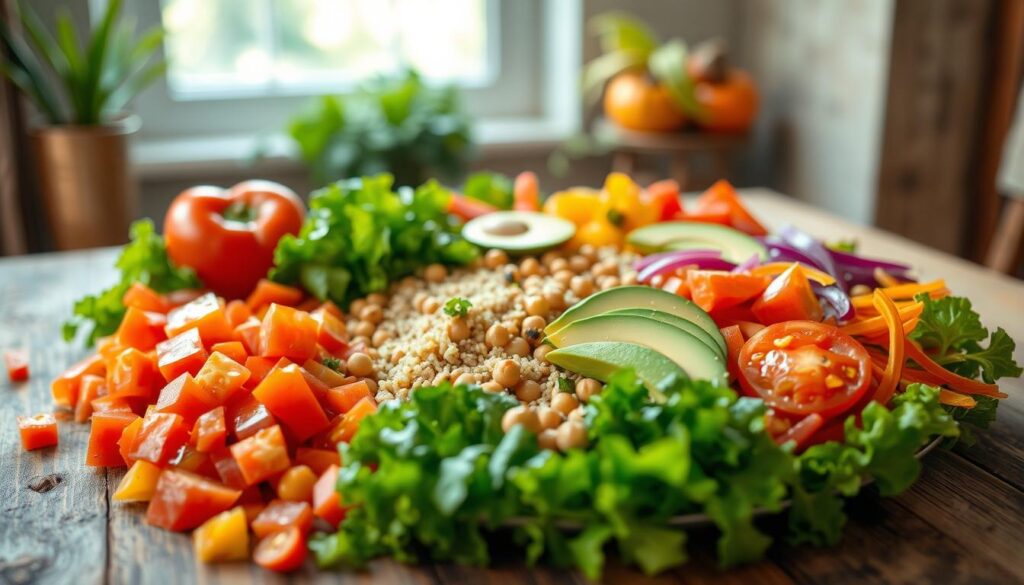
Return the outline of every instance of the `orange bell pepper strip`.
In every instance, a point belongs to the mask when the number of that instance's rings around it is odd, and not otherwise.
[[[147,461],[139,460],[134,462],[119,483],[115,492],[112,496],[113,501],[126,502],[146,502],[150,501],[155,491],[162,469]]]
[[[496,207],[487,203],[452,192],[447,207],[447,212],[458,217],[464,221],[467,221],[499,210]]]
[[[907,340],[905,344],[907,357],[911,359],[927,372],[931,374],[955,391],[964,394],[983,395],[1002,399],[1008,396],[1004,393],[1000,392],[997,385],[985,383],[960,376],[946,369],[932,359],[919,347],[913,341]]]
[[[143,283],[135,282],[129,288],[122,297],[122,305],[128,308],[134,308],[143,311],[166,314],[172,307],[164,297]]]
[[[330,389],[327,394],[327,401],[334,410],[339,413],[348,413],[360,400],[367,399],[374,401],[374,397],[365,381],[360,380]]]
[[[100,467],[114,467],[126,465],[126,459],[122,457],[118,444],[125,429],[135,421],[140,419],[137,414],[121,412],[93,412],[85,463],[89,466]]]
[[[294,307],[302,301],[304,294],[302,290],[297,288],[281,284],[265,279],[261,279],[258,283],[256,287],[248,297],[245,302],[250,311],[254,312],[264,305],[277,304],[290,307]]]
[[[253,485],[289,468],[291,464],[283,434],[279,426],[275,425],[259,431],[254,435],[231,445],[230,452],[236,463],[246,484]]]
[[[322,363],[314,360],[308,360],[302,364],[302,368],[321,383],[327,388],[337,387],[354,381],[352,378],[344,375],[339,372],[328,367]]]
[[[904,354],[905,338],[902,321],[897,308],[891,299],[879,290],[874,293],[876,308],[884,319],[889,330],[889,352],[885,369],[872,398],[883,406],[888,404],[899,384],[905,360]]]
[[[151,525],[174,531],[182,531],[194,528],[216,515],[231,508],[241,496],[241,491],[230,488],[195,474],[179,470],[167,469],[162,472],[147,510],[146,521]]]
[[[513,209],[519,211],[540,211],[540,197],[538,179],[536,174],[531,171],[523,171],[516,176],[513,185]]]
[[[298,440],[303,441],[326,428],[330,424],[317,399],[304,377],[300,367],[293,364],[283,367],[274,368],[252,392],[252,396],[262,403],[275,418],[283,423]]]
[[[733,307],[762,294],[772,280],[768,277],[722,271],[708,270],[691,270],[688,275],[688,284],[693,302],[708,312]]]
[[[825,286],[829,286],[837,283],[831,275],[811,267],[795,262],[774,262],[762,264],[749,270],[750,274],[773,277],[777,276],[784,273],[792,267],[797,266],[807,279],[811,280]]]
[[[329,352],[334,355],[339,355],[345,352],[348,348],[348,336],[346,327],[341,318],[322,308],[313,311],[311,315],[316,322],[318,327],[317,334],[317,340],[320,345]]]
[[[242,343],[249,355],[257,355],[259,350],[261,322],[254,317],[250,318],[233,328],[233,333],[236,339]]]
[[[346,511],[341,502],[341,497],[336,488],[339,467],[332,465],[320,477],[314,486],[313,497],[313,513],[327,522],[335,528],[339,525],[346,515]]]
[[[304,533],[308,533],[312,528],[314,516],[310,502],[296,502],[280,500],[272,500],[255,518],[251,524],[252,531],[260,538],[264,538],[274,533],[282,531],[294,526]]]
[[[759,298],[754,302],[751,309],[759,322],[766,325],[787,321],[799,320],[820,321],[823,316],[823,311],[800,264],[793,263],[784,271],[774,278]]]
[[[133,465],[135,461],[130,454],[143,422],[143,417],[137,417],[124,428],[116,442],[118,452],[125,465],[129,466]],[[95,417],[93,423],[95,425]]]
[[[24,350],[13,350],[4,352],[4,360],[8,378],[12,382],[26,381],[29,377],[29,365],[28,352]]]
[[[106,376],[106,364],[100,354],[90,356],[70,367],[53,381],[51,385],[51,391],[53,399],[56,405],[64,407],[74,407],[78,397],[82,377],[87,374],[102,376]]]
[[[259,355],[263,357],[285,357],[297,363],[301,363],[316,356],[319,325],[310,314],[284,305],[272,304],[262,320],[260,331]]]
[[[220,513],[206,521],[193,532],[193,547],[197,558],[204,563],[239,561],[249,560],[249,541],[248,524],[245,509],[241,506],[236,506],[230,510]]]
[[[212,293],[207,293],[169,312],[167,316],[167,323],[165,330],[168,337],[173,337],[190,328],[197,328],[201,338],[205,344],[234,340],[233,329],[227,319],[226,314],[217,297]]]
[[[29,416],[17,416],[17,422],[21,443],[24,450],[29,451],[57,445],[59,440],[57,424],[54,414],[46,413]]]

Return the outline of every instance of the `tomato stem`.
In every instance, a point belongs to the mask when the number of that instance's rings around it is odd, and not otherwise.
[[[250,223],[255,221],[257,216],[255,209],[243,202],[237,201],[232,203],[223,211],[222,216],[229,221],[244,223]]]

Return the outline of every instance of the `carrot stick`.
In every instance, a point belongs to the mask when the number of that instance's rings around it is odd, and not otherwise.
[[[854,321],[840,328],[845,333],[852,336],[858,335],[865,336],[871,336],[885,333],[889,328],[884,318],[884,314],[878,316]],[[901,308],[896,308],[893,303],[893,309],[898,311],[899,318],[900,322],[918,318],[923,311],[924,305],[920,302],[916,302]],[[888,301],[889,297],[880,292],[878,294],[883,295]]]
[[[969,409],[975,407],[977,403],[975,399],[968,395],[962,394],[943,388],[940,389],[939,399],[940,403]]]
[[[540,205],[538,178],[532,171],[523,171],[515,179],[513,187],[513,194],[514,198],[513,209],[520,211],[540,211]]]
[[[902,320],[899,310],[888,296],[877,289],[874,293],[875,306],[889,329],[889,351],[887,363],[882,377],[875,391],[873,399],[883,405],[887,405],[898,386],[905,360],[904,355],[905,337]]]
[[[944,368],[933,360],[919,347],[912,341],[906,339],[905,348],[907,356],[928,372],[955,391],[966,394],[977,394],[1000,398],[1007,398],[1006,394],[1000,392],[997,385],[985,383],[960,376]]]
[[[473,199],[457,193],[452,193],[447,208],[448,213],[455,215],[466,221],[498,210],[497,208],[487,203]]]
[[[901,282],[880,267],[876,267],[874,271],[873,270],[874,277],[878,283],[885,287],[889,288],[897,286],[901,284]]]
[[[918,294],[926,292],[929,293],[944,291],[946,287],[945,281],[940,279],[925,283],[910,283],[887,287],[881,289],[887,296],[895,301],[902,300],[911,300]],[[872,306],[872,294],[865,294],[851,297],[855,307],[860,306]]]

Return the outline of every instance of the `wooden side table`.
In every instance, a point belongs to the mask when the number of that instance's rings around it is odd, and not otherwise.
[[[693,180],[693,160],[706,155],[711,161],[710,175],[715,179],[727,177],[731,160],[737,150],[747,143],[749,134],[718,134],[690,130],[668,133],[658,133],[640,132],[624,129],[604,119],[595,121],[594,133],[602,142],[609,145],[613,154],[612,165],[614,171],[622,172],[632,176],[637,173],[640,156],[658,156],[668,159],[670,177],[679,183],[683,191],[694,190],[697,186]]]

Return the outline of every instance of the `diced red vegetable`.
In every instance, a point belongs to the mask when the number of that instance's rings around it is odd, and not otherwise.
[[[205,388],[199,385],[192,376],[187,373],[183,373],[165,386],[161,391],[155,406],[157,411],[181,415],[187,425],[192,425],[198,417],[212,409],[218,405],[216,397]]]
[[[346,511],[342,505],[340,495],[336,490],[339,467],[332,465],[322,473],[314,487],[313,496],[313,513],[324,520],[332,526],[336,528],[344,518]]]
[[[167,317],[166,333],[170,338],[190,328],[197,328],[204,343],[211,344],[223,341],[230,341],[234,339],[233,330],[217,297],[212,293],[207,293],[171,311]]]
[[[126,461],[121,455],[118,445],[125,428],[140,418],[133,413],[117,412],[93,412],[92,421],[86,457],[86,465],[100,467],[114,467],[126,465]]]
[[[304,295],[302,290],[265,279],[261,279],[255,288],[246,300],[246,304],[252,312],[265,305],[275,304],[293,307],[299,304],[302,300]]]
[[[260,538],[264,538],[272,534],[295,526],[304,534],[309,532],[312,527],[314,516],[309,502],[295,502],[280,500],[272,500],[255,518],[251,524],[252,531]]]
[[[195,376],[206,361],[209,355],[204,346],[198,329],[192,328],[156,345],[158,368],[166,381],[170,381],[185,373]]]
[[[273,475],[288,469],[290,462],[284,437],[279,426],[275,426],[260,430],[254,435],[231,446],[230,450],[247,485],[251,485],[267,479]]]
[[[241,495],[241,491],[229,488],[223,485],[189,472],[168,469],[161,473],[147,511],[146,519],[149,524],[173,531],[189,530],[198,526],[210,518],[232,507]]]
[[[165,465],[187,441],[189,429],[181,415],[173,413],[151,411],[145,416],[129,452],[129,456],[134,460],[145,460],[158,465]]]
[[[46,413],[29,416],[17,416],[17,422],[21,441],[23,449],[28,451],[57,445],[59,439],[56,419],[53,414]]]
[[[167,339],[164,329],[166,322],[166,316],[161,313],[145,311],[129,306],[115,334],[115,341],[123,347],[131,347],[143,351],[148,351],[156,348],[157,344]]]
[[[303,376],[301,368],[293,364],[282,368],[275,368],[256,388],[251,395],[265,405],[274,418],[282,422],[296,438],[302,441],[325,429],[330,424],[320,405]]]
[[[224,406],[219,406],[198,417],[191,435],[191,442],[199,452],[207,453],[225,448],[227,431]]]
[[[317,350],[318,324],[309,313],[279,304],[271,304],[261,323],[259,355],[266,357],[286,357],[295,362],[301,363],[316,356]]]
[[[28,352],[25,350],[12,350],[4,352],[4,360],[9,380],[13,382],[26,381],[29,377],[29,363]]]

